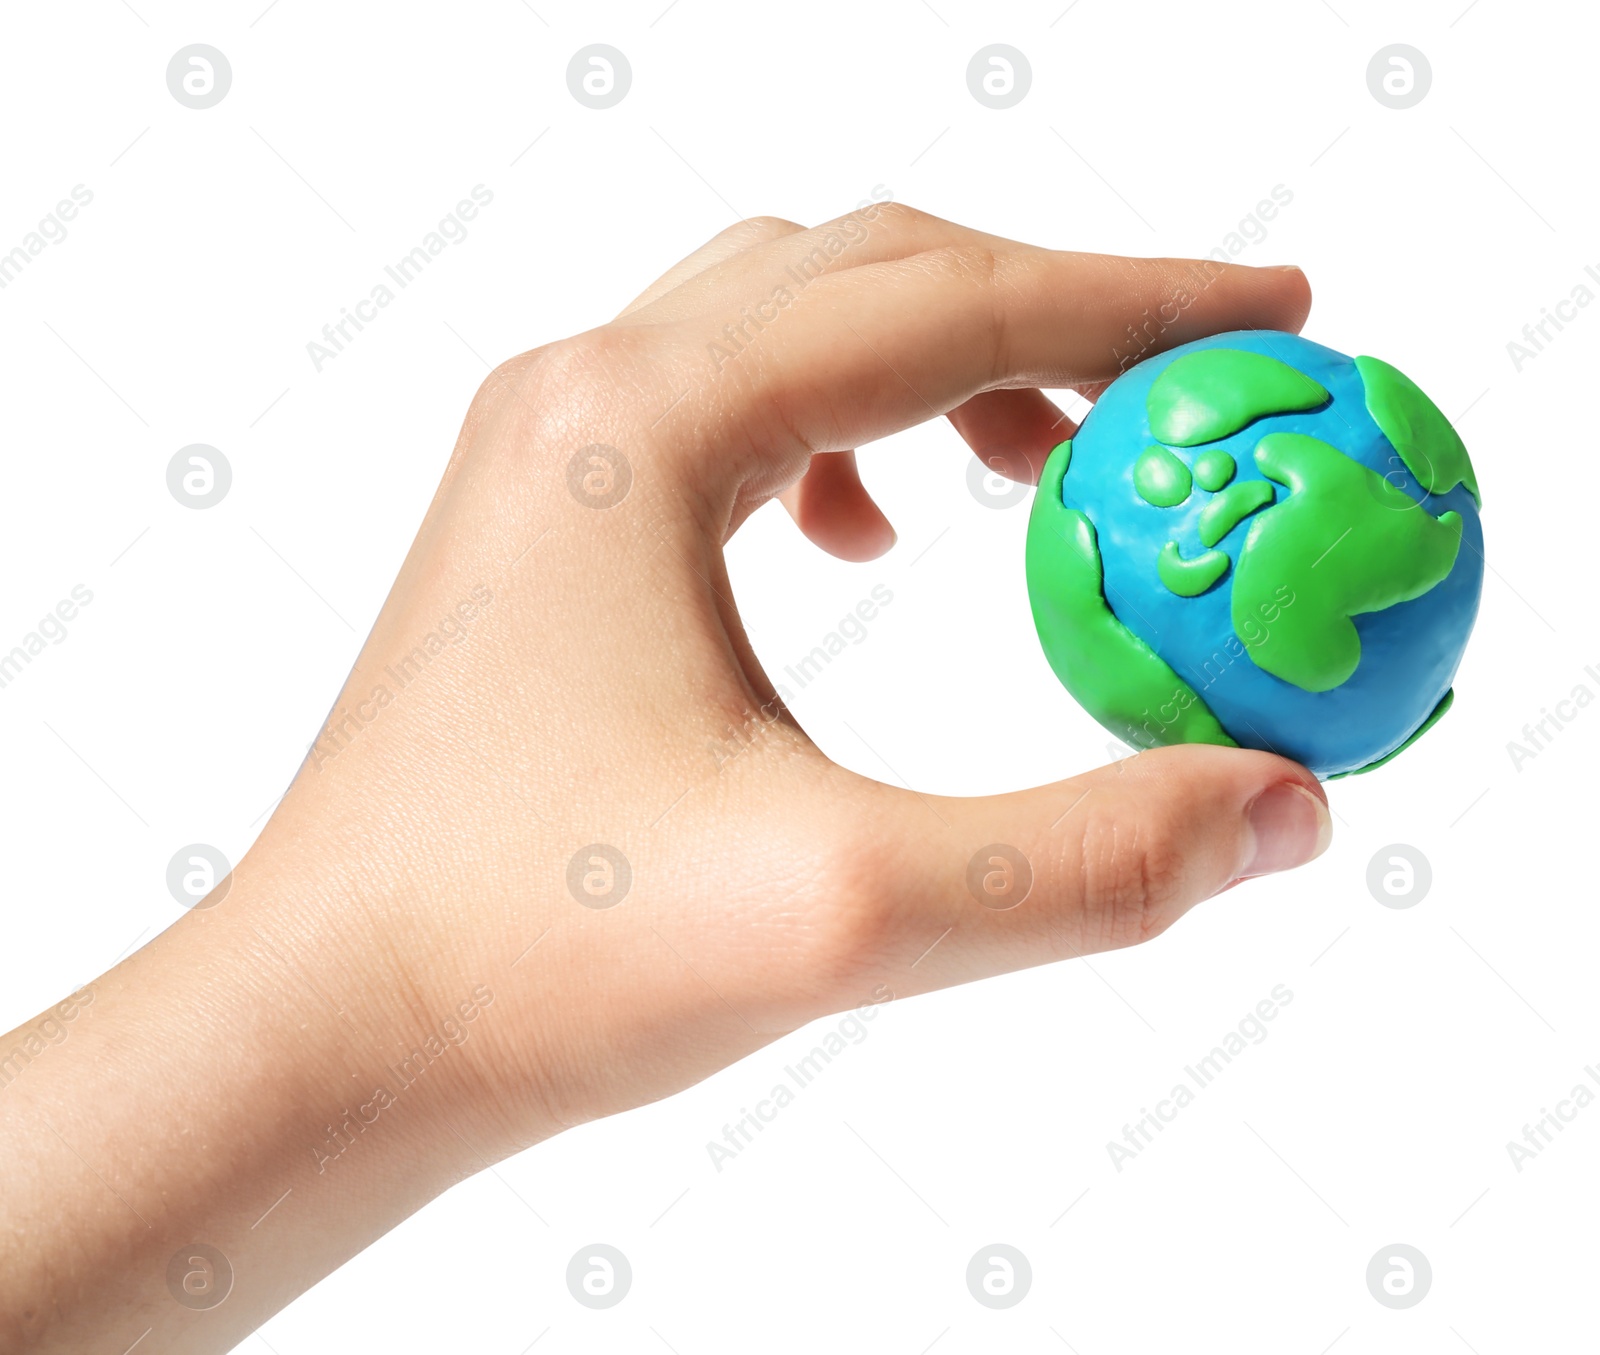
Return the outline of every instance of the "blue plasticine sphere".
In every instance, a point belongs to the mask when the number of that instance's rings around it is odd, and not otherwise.
[[[1067,688],[1114,733],[1139,747],[1201,740],[1276,751],[1327,777],[1369,769],[1403,749],[1449,707],[1452,683],[1478,609],[1484,563],[1476,480],[1465,449],[1438,408],[1400,372],[1372,358],[1353,359],[1290,333],[1245,331],[1212,336],[1141,363],[1116,380],[1047,464],[1029,526],[1028,577],[1035,618],[1047,655]]]

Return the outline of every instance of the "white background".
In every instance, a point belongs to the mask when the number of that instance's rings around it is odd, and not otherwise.
[[[1600,265],[1592,156],[1593,12],[1496,0],[1264,0],[1229,5],[884,0],[793,4],[475,0],[450,6],[88,0],[7,9],[0,67],[5,146],[0,251],[11,249],[78,183],[94,202],[0,294],[5,530],[0,536],[0,651],[81,583],[95,600],[0,696],[6,865],[0,1027],[29,1017],[177,919],[164,871],[176,848],[200,840],[239,860],[296,767],[388,589],[486,363],[595,324],[738,213],[826,219],[884,186],[897,198],[988,230],[1066,248],[1205,255],[1281,183],[1294,199],[1239,258],[1304,265],[1318,295],[1307,336],[1398,363],[1460,424],[1483,482],[1489,565],[1481,615],[1449,718],[1394,766],[1332,787],[1337,840],[1312,869],[1231,891],[1149,946],[893,1006],[720,1174],[705,1149],[817,1036],[804,1031],[668,1102],[571,1133],[458,1187],[270,1322],[241,1348],[305,1355],[363,1350],[598,1351],[1022,1350],[1523,1351],[1569,1344],[1590,1329],[1600,1109],[1587,1110],[1519,1173],[1505,1147],[1600,1061],[1591,779],[1600,706],[1517,769],[1506,745],[1580,682],[1597,693],[1594,376],[1600,309],[1585,311],[1519,372],[1506,345]],[[739,603],[775,679],[879,583],[894,593],[868,634],[791,703],[823,748],[857,770],[931,791],[976,793],[1041,783],[1107,760],[1109,740],[1056,685],[1033,636],[1020,560],[1028,505],[986,507],[967,490],[968,455],[942,423],[864,451],[864,475],[901,534],[884,561],[848,567],[810,549],[774,504],[731,547]],[[305,347],[480,182],[495,199],[447,253],[319,374]],[[1250,1049],[1120,1173],[1105,1148],[1278,983],[1294,1000]],[[565,1290],[567,1258],[594,1240],[622,1248],[636,1276],[622,1305],[592,1313]],[[1016,1308],[990,1312],[966,1291],[967,1259],[997,1241],[1029,1256],[1034,1288]],[[167,493],[166,463],[192,441],[223,449],[235,481],[219,507],[193,512]],[[1435,1276],[1420,1306],[1391,1312],[1367,1293],[1368,1258],[1395,1241],[1421,1248]],[[195,112],[167,93],[167,59],[193,41],[227,53],[234,84],[217,107]],[[619,106],[595,112],[568,93],[567,60],[592,41],[626,52],[634,83]],[[992,41],[1022,49],[1034,81],[1021,104],[996,112],[968,94],[967,61]],[[1426,99],[1396,112],[1368,93],[1367,61],[1395,41],[1422,49],[1434,73]],[[1369,860],[1397,841],[1427,856],[1433,887],[1415,908],[1381,908],[1365,884]]]

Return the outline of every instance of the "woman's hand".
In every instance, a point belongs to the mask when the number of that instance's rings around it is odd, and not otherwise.
[[[567,1126],[671,1094],[810,1020],[847,1008],[1146,939],[1234,881],[1311,860],[1330,836],[1323,795],[1303,768],[1264,753],[1193,746],[1156,752],[1056,785],[974,800],[924,795],[843,770],[820,753],[776,699],[732,604],[722,548],[750,512],[777,495],[816,544],[850,560],[880,555],[894,534],[857,479],[851,448],[943,413],[975,449],[1005,451],[1029,478],[1072,427],[1037,387],[1099,389],[1127,355],[1238,327],[1299,329],[1310,301],[1299,271],[1061,253],[986,236],[897,205],[870,205],[813,231],[768,218],[741,222],[677,265],[612,323],[503,363],[474,398],[441,485],[360,658],[295,783],[234,877],[167,933],[93,985],[64,1038],[0,1093],[8,1177],[0,1240],[0,1348],[120,1351],[148,1328],[150,1350],[225,1350],[276,1309],[448,1185]],[[998,842],[1020,850],[1032,888],[1008,909],[981,906],[967,884],[975,853]],[[218,1307],[184,1301],[185,1276],[200,1243],[227,1258],[232,1290]],[[742,752],[713,758],[734,728]]]

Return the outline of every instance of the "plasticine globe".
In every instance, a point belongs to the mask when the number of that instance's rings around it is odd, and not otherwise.
[[[1065,687],[1105,727],[1136,748],[1195,741],[1275,751],[1299,761],[1323,779],[1372,769],[1409,746],[1450,708],[1453,680],[1477,613],[1484,565],[1478,486],[1466,448],[1447,419],[1411,379],[1378,358],[1346,356],[1287,332],[1240,331],[1192,342],[1128,370],[1105,391],[1073,438],[1055,448],[1046,463],[1028,527],[1025,567],[1035,622],[1047,658]]]

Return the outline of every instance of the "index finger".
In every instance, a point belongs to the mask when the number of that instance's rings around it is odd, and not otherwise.
[[[1209,334],[1236,329],[1300,329],[1310,308],[1309,284],[1298,268],[1258,268],[1194,259],[1138,259],[1047,250],[982,238],[819,276],[769,309],[770,320],[734,354],[719,350],[713,319],[680,321],[683,330],[708,329],[700,344],[709,369],[685,418],[729,431],[695,449],[709,471],[746,477],[759,459],[852,448],[953,410],[981,391],[1036,386],[1075,388],[1108,381],[1139,359]]]

